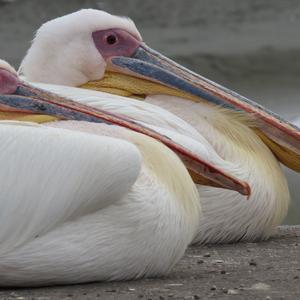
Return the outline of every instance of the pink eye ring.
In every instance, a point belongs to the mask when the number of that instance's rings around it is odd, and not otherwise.
[[[116,56],[123,56],[130,57],[143,42],[125,30],[116,28],[110,28],[110,29],[94,31],[92,34],[92,38],[97,49],[103,58],[106,59]]]

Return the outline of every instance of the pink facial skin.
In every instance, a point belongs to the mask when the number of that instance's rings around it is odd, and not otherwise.
[[[10,72],[5,69],[0,68],[0,94],[14,94],[18,86],[19,81],[16,75]]]
[[[142,43],[142,42],[132,35],[126,31],[121,29],[116,28],[116,29],[101,30],[93,32],[92,37],[96,47],[102,56],[105,60],[111,57],[116,56],[122,56],[129,57],[133,55],[136,50]]]

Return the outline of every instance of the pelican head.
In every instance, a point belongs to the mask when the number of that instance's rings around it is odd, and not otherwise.
[[[38,31],[32,45],[22,63],[20,71],[28,80],[41,82],[83,87],[93,89],[98,89],[127,96],[133,96],[142,98],[150,94],[164,94],[176,96],[189,101],[203,101],[210,105],[216,105],[248,115],[255,123],[257,133],[276,155],[281,162],[300,172],[300,133],[298,128],[254,102],[199,75],[183,67],[147,46],[143,41],[140,34],[132,21],[127,18],[115,16],[99,10],[85,9],[53,20],[44,24]]]

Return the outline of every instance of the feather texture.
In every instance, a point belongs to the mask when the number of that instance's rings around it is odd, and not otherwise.
[[[276,226],[282,222],[287,213],[290,197],[287,182],[278,161],[269,149],[251,128],[251,121],[243,119],[237,114],[224,111],[224,109],[199,103],[190,103],[186,106],[186,100],[174,97],[160,95],[147,97],[146,101],[164,108],[180,117],[191,125],[211,143],[217,153],[225,160],[236,166],[232,171],[236,176],[248,182],[253,193],[247,202],[239,195],[226,190],[197,186],[202,200],[203,216],[195,242],[204,243],[210,243],[233,242],[242,240],[253,241],[269,238],[274,232]]]
[[[91,41],[91,32],[98,30],[102,30],[110,28],[116,28],[125,29],[138,39],[142,40],[140,35],[134,24],[130,19],[111,15],[103,11],[92,9],[83,9],[74,13],[47,22],[38,30],[32,46],[23,60],[21,64],[19,72],[31,78],[32,81],[63,84],[73,86],[78,86],[85,83],[90,79],[96,79],[101,78],[107,65]]]
[[[199,103],[187,102],[183,99],[165,95],[148,96],[144,102],[136,100],[94,91],[50,85],[38,85],[38,86],[92,106],[128,116],[169,137],[178,143],[187,146],[196,153],[200,154],[208,160],[239,178],[249,182],[253,194],[247,202],[243,196],[236,193],[216,188],[198,186],[204,213],[195,242],[208,243],[232,242],[242,240],[251,241],[269,238],[273,233],[275,229],[283,220],[287,212],[289,201],[289,192],[286,179],[277,160],[272,153],[255,133],[252,129],[252,121],[237,113],[233,113],[223,109]]]
[[[172,151],[154,140],[115,126],[75,122],[53,122],[47,126],[16,122],[0,122],[1,165],[0,174],[1,185],[0,278],[0,286],[12,286],[43,285],[106,280],[119,280],[161,275],[166,274],[181,257],[197,230],[200,217],[200,205],[198,194],[192,181],[184,166]]]

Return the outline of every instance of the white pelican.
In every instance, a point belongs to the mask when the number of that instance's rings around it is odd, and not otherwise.
[[[206,181],[218,186],[232,188],[247,194],[248,190],[247,184],[231,176],[218,167],[214,167],[212,161],[222,165],[222,160],[212,149],[208,152],[197,145],[197,154],[175,143],[174,139],[182,140],[179,135],[164,132],[164,136],[128,119],[67,100],[31,87],[19,80],[10,66],[0,60],[0,117],[16,121],[0,121],[0,208],[0,286],[34,286],[108,280],[121,280],[166,274],[181,257],[197,231],[201,217],[199,195],[189,174],[180,159],[168,148],[149,136],[153,137],[169,146],[182,158],[186,165],[197,173],[199,178],[204,177]],[[38,122],[48,120],[47,126],[15,120],[24,120]],[[62,118],[73,121],[48,122],[54,118]],[[98,123],[80,122],[73,120],[89,120]],[[192,139],[187,146],[193,146]]]
[[[289,193],[286,179],[282,172],[279,161],[296,170],[300,171],[300,135],[298,129],[255,103],[225,88],[190,71],[151,49],[143,42],[140,34],[130,19],[111,15],[102,11],[87,9],[55,19],[44,24],[38,31],[31,47],[21,65],[20,72],[30,81],[76,86],[105,91],[129,97],[136,97],[148,102],[162,107],[177,115],[191,125],[211,143],[220,156],[239,167],[239,177],[250,183],[252,191],[251,201],[241,201],[241,196],[229,191],[198,186],[201,197],[204,216],[201,221],[195,242],[207,243],[232,242],[241,240],[250,241],[268,238],[282,221],[288,211]],[[148,116],[146,123],[176,130],[176,119],[173,124]],[[92,105],[100,105],[95,101],[90,101]],[[123,106],[123,112],[128,115],[127,109]],[[191,137],[189,132],[184,133]],[[140,119],[136,114],[134,118]]]

